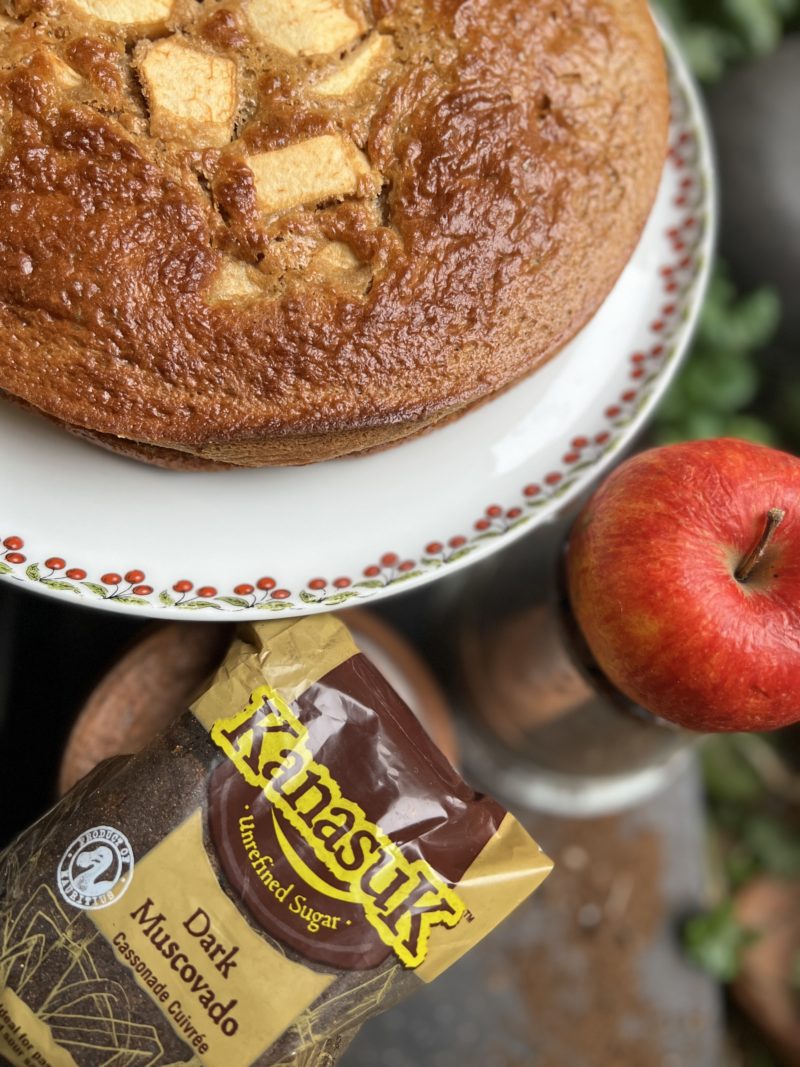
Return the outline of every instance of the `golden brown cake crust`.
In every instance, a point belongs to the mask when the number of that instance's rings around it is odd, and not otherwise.
[[[646,7],[640,0],[372,0],[315,0],[281,0],[4,0],[9,20],[0,33],[0,388],[60,421],[150,459],[172,452],[235,465],[308,462],[401,439],[492,395],[552,356],[593,315],[629,258],[652,203],[664,159],[668,103],[663,55]]]

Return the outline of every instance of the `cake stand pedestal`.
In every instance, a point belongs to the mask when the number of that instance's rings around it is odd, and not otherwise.
[[[472,570],[440,600],[437,630],[449,634],[445,653],[453,698],[460,712],[461,748],[465,772],[472,781],[511,806],[575,817],[604,815],[632,807],[659,791],[686,768],[699,735],[677,728],[633,704],[608,683],[592,659],[572,621],[559,576],[565,536],[578,508],[572,508],[562,520],[505,553]]]

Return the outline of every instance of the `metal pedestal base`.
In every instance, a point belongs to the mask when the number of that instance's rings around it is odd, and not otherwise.
[[[463,717],[459,723],[459,738],[462,754],[462,765],[465,775],[470,782],[509,806],[566,817],[590,817],[614,814],[636,807],[667,787],[688,768],[694,756],[694,747],[678,751],[663,763],[621,775],[588,777],[561,773],[540,767],[528,759],[518,757],[495,742]]]

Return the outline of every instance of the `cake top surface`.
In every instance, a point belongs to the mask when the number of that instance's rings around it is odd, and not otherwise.
[[[281,433],[317,434],[454,409],[515,379],[557,349],[597,307],[629,256],[652,201],[663,158],[667,110],[663,58],[645,4],[637,0],[60,0],[4,0],[0,36],[0,388],[60,420],[145,442],[190,447]]]

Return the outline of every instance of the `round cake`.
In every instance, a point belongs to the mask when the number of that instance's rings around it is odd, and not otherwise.
[[[663,51],[643,0],[34,0],[3,0],[0,32],[0,393],[99,444],[144,461],[181,468],[307,463],[385,446],[459,415],[538,368],[564,345],[600,306],[633,251],[655,196],[665,156],[669,98]]]

